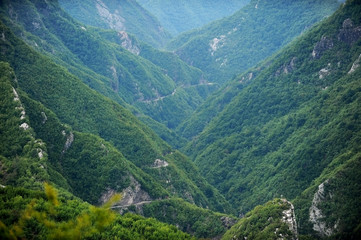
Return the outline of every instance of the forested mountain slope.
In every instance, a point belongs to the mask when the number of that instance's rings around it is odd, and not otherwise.
[[[309,233],[305,228],[312,229],[322,236],[355,229],[359,223],[356,216],[352,221],[347,215],[360,216],[360,210],[355,204],[359,199],[360,180],[357,178],[360,148],[360,89],[361,71],[360,66],[361,14],[361,1],[347,1],[333,16],[324,21],[293,43],[252,71],[236,78],[232,84],[225,88],[223,98],[229,102],[223,109],[189,145],[187,150],[208,180],[222,192],[241,213],[245,213],[256,205],[281,195],[289,199],[296,199],[305,189],[310,188],[298,203],[303,212],[300,224],[302,231]],[[324,187],[329,186],[336,198],[328,197],[321,189],[318,198],[313,195],[325,180]],[[319,209],[326,209],[320,214],[315,210],[316,214],[311,214],[310,206]],[[324,198],[331,201],[327,207],[323,203]],[[337,208],[343,208],[342,213],[334,214]],[[345,200],[340,202],[342,192]],[[231,92],[228,100],[226,92]],[[322,221],[326,221],[327,231]],[[217,111],[215,107],[209,111]],[[218,107],[216,101],[213,106]]]
[[[74,18],[81,21],[85,24],[95,26],[106,29],[112,29],[118,31],[126,31],[136,35],[141,40],[146,42],[154,47],[159,48],[163,47],[171,38],[170,34],[167,31],[156,18],[146,10],[140,6],[136,0],[67,0],[59,0],[60,6]]]
[[[189,66],[180,60],[175,55],[155,50],[149,46],[137,41],[125,32],[95,29],[81,24],[72,19],[69,15],[62,11],[56,1],[49,3],[25,1],[4,1],[1,6],[2,18],[12,29],[15,33],[36,50],[47,55],[60,64],[64,66],[72,73],[93,89],[125,106],[129,104],[136,108],[131,109],[140,116],[142,112],[169,128],[173,128],[190,115],[208,94],[210,88],[215,88],[207,83],[200,70]],[[167,130],[164,126],[159,134],[166,134]],[[173,136],[173,145],[177,146],[176,140]],[[158,125],[152,121],[151,126]],[[171,139],[168,135],[164,139]]]
[[[210,81],[222,84],[234,76],[243,72],[265,58],[271,55],[295,38],[321,19],[333,13],[339,5],[338,0],[322,0],[312,1],[306,0],[286,1],[270,0],[272,1],[258,0],[252,0],[249,4],[231,16],[211,23],[201,29],[197,29],[180,35],[169,43],[167,48],[174,51],[186,62],[200,69],[207,74],[206,76]]]
[[[178,35],[180,33],[196,28],[198,28],[212,21],[231,15],[238,10],[247,4],[250,0],[240,0],[212,1],[200,0],[196,1],[188,0],[171,1],[165,0],[137,0],[143,7],[156,16],[165,28],[174,36]]]
[[[1,24],[1,61],[7,61],[2,66],[2,77],[9,72],[13,75],[4,80],[6,87],[1,89],[7,94],[1,94],[9,107],[2,109],[2,142],[7,143],[1,150],[1,184],[17,186],[27,183],[31,188],[39,186],[42,181],[49,181],[83,199],[93,203],[100,203],[116,192],[124,192],[124,199],[118,204],[126,208],[139,203],[148,203],[166,198],[180,197],[199,206],[226,212],[232,211],[226,200],[202,178],[197,170],[187,157],[172,149],[147,127],[138,120],[127,110],[115,102],[92,90],[64,68],[53,62],[51,58],[39,54],[14,35],[5,25]],[[180,219],[172,219],[172,224],[177,224]],[[217,232],[217,235],[225,231],[226,226]],[[194,211],[189,207],[187,214]],[[223,222],[219,216],[216,221]],[[189,224],[198,219],[191,219]],[[8,116],[13,116],[9,122]],[[151,216],[153,212],[147,212]]]

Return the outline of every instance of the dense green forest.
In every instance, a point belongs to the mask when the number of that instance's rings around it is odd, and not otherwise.
[[[4,63],[2,74],[9,72],[14,74],[3,79],[7,84],[8,95],[2,95],[10,105],[8,109],[14,112],[10,114],[5,108],[2,113],[4,123],[12,124],[10,128],[5,125],[1,135],[3,143],[9,143],[2,150],[2,184],[16,186],[29,186],[29,188],[41,189],[41,182],[50,180],[60,188],[94,204],[98,204],[106,199],[108,195],[126,188],[129,196],[124,195],[124,201],[135,203],[173,197],[181,197],[192,203],[219,211],[233,212],[224,198],[200,176],[198,171],[188,158],[174,150],[134,117],[130,112],[115,102],[104,97],[88,87],[64,68],[54,63],[51,58],[39,54],[15,36],[3,23],[1,29],[4,39],[1,43],[2,50],[1,59],[11,64]],[[15,109],[13,101],[15,95],[12,91],[16,91],[19,104]],[[6,116],[17,115],[16,121],[8,122]],[[15,152],[7,152],[13,148]],[[159,166],[158,162],[165,164]]]
[[[335,176],[350,164],[357,164],[359,149],[359,96],[360,74],[358,66],[360,59],[360,4],[356,1],[349,1],[332,16],[318,25],[291,44],[282,51],[250,71],[236,78],[220,92],[215,93],[216,98],[206,105],[202,111],[217,114],[209,117],[210,122],[198,136],[186,147],[186,153],[191,155],[208,181],[219,189],[234,206],[244,213],[265,201],[282,195],[288,199],[295,199],[311,185],[313,190],[308,190],[308,199],[298,200],[299,207],[303,209],[303,217],[300,226],[301,232],[308,233],[315,231],[324,236],[330,235],[342,229],[345,224],[351,232],[358,227],[358,219],[348,222],[347,218],[339,217],[337,227],[331,227],[327,234],[316,226],[317,219],[309,211],[317,186],[327,179],[338,179],[342,182],[352,182],[347,195],[359,196],[351,186],[360,186],[356,179],[357,171],[350,173],[350,179],[340,179]],[[348,200],[342,211],[359,216],[359,210]],[[327,205],[328,209],[322,214],[330,214],[340,208],[341,201],[335,199],[333,203]],[[255,77],[250,81],[246,78],[251,74]],[[324,171],[328,171],[328,178],[324,176]],[[201,126],[193,123],[194,127]],[[198,128],[190,131],[197,132]]]
[[[190,6],[187,1],[179,1],[174,8],[161,1],[128,1],[106,0],[88,1],[4,0],[0,5],[0,239],[312,239],[359,239],[361,235],[361,180],[361,124],[360,120],[361,88],[361,0],[335,1],[253,1],[229,17],[238,7],[232,0],[217,10],[215,3],[200,1]],[[159,14],[168,9],[188,16],[192,26],[185,22],[183,28],[192,28],[211,20],[203,15],[207,8],[210,16],[216,9],[224,18],[179,36],[168,45],[173,52],[158,50],[171,39]],[[223,64],[222,71],[213,66],[208,56],[220,58],[222,54],[231,61]],[[181,31],[178,16],[174,15],[172,31]],[[194,9],[199,7],[199,16],[195,16]]]
[[[178,36],[167,45],[167,49],[175,51],[177,55],[187,63],[200,69],[206,73],[206,77],[209,81],[222,84],[226,82],[231,78],[241,73],[279,50],[296,37],[304,32],[314,24],[327,16],[331,15],[337,8],[339,4],[338,0],[296,1],[280,1],[274,0],[270,1],[256,0],[252,0],[250,3],[231,16],[222,19],[211,23],[204,27],[187,32]]]
[[[112,99],[130,110],[136,115],[143,115],[141,119],[160,135],[165,140],[170,140],[169,143],[177,147],[183,144],[180,137],[175,137],[175,133],[169,130],[176,127],[191,114],[200,103],[214,90],[216,86],[210,85],[200,70],[186,64],[173,54],[154,49],[125,32],[95,28],[77,22],[61,9],[57,1],[45,4],[23,0],[14,2],[6,1],[2,4],[2,20],[11,27],[15,34],[22,39],[35,50],[47,55],[57,63],[65,67],[90,87],[103,95]],[[91,15],[90,6],[87,15]],[[87,18],[81,18],[85,23]]]

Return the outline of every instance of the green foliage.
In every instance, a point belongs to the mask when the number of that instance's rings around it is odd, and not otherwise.
[[[206,78],[210,81],[223,84],[235,75],[241,73],[267,57],[275,53],[297,36],[304,32],[308,28],[336,10],[339,5],[338,0],[321,0],[313,1],[309,0],[295,1],[263,1],[253,0],[246,6],[231,16],[211,23],[202,28],[193,30],[180,35],[169,43],[167,48],[176,52],[177,55],[187,63],[200,69],[205,73]]]
[[[234,223],[236,218],[222,214],[212,212],[212,211],[197,207],[193,205],[188,203],[181,199],[166,199],[168,200],[155,201],[149,204],[143,206],[144,216],[149,217],[153,217],[163,222],[175,225],[181,230],[190,233],[195,236],[199,238],[212,238],[221,236],[230,226],[225,225],[226,218],[230,223]]]
[[[225,87],[221,96],[210,104],[208,110],[212,115],[221,105],[221,112],[214,117],[203,131],[187,147],[187,153],[193,154],[196,163],[208,181],[224,194],[229,201],[243,213],[268,200],[282,195],[293,200],[306,189],[322,172],[331,162],[346,153],[351,152],[350,158],[359,152],[360,134],[361,126],[359,118],[360,112],[360,70],[347,74],[361,53],[359,37],[351,44],[338,39],[338,35],[345,19],[351,18],[355,28],[360,25],[360,3],[350,1],[333,16],[311,30],[281,52],[262,64],[260,70],[254,72],[252,81],[244,83],[248,73],[235,78],[232,83]],[[312,52],[316,44],[321,40],[323,35],[333,40],[333,47],[323,52],[321,58],[312,58]],[[320,71],[329,66],[330,75],[320,77]],[[285,71],[292,59],[296,59],[293,69]],[[231,98],[227,97],[228,92]]]
[[[249,240],[258,239],[279,239],[280,237],[283,239],[294,239],[297,237],[289,230],[289,226],[284,222],[282,220],[284,210],[288,210],[291,207],[289,203],[283,199],[275,199],[270,201],[263,205],[255,207],[252,211],[248,212],[244,217],[229,230],[223,235],[222,239],[226,240],[229,239],[251,239]]]
[[[122,216],[113,212],[109,208],[115,201],[119,200],[119,196],[115,197],[106,204],[101,207],[95,207],[77,200],[57,197],[57,191],[49,185],[45,185],[45,192],[24,190],[23,188],[16,188],[8,187],[0,189],[0,210],[0,235],[2,239],[99,239],[127,239],[131,240],[140,239],[194,239],[187,234],[180,231],[175,227],[159,222],[154,219],[147,219],[140,216],[129,214]]]
[[[74,219],[65,220],[70,214],[64,215],[64,211],[70,211],[72,207],[66,206],[60,206],[58,199],[56,190],[46,183],[44,186],[47,200],[41,199],[33,199],[27,204],[25,209],[20,215],[18,221],[14,223],[11,227],[6,227],[3,223],[1,226],[1,235],[7,239],[28,238],[51,239],[80,239],[88,237],[100,232],[106,227],[113,222],[115,218],[115,214],[109,210],[109,206],[120,198],[119,196],[101,208],[91,207],[93,206],[88,207],[87,211],[83,211]],[[12,201],[22,196],[16,195],[13,200],[8,198],[6,203],[10,205],[15,203]],[[7,188],[3,193],[3,194],[7,194]],[[25,201],[29,201],[29,199],[25,199]]]
[[[129,178],[132,175],[153,198],[161,198],[166,196],[170,193],[178,197],[191,196],[196,204],[227,212],[230,208],[226,200],[213,188],[209,186],[196,170],[189,171],[193,176],[178,166],[191,161],[183,155],[172,156],[172,149],[151,130],[134,117],[130,112],[114,102],[89,88],[76,77],[63,68],[56,64],[48,57],[43,56],[30,48],[19,39],[15,37],[9,29],[2,24],[1,29],[6,39],[0,43],[4,50],[0,58],[9,62],[16,72],[19,86],[27,95],[29,99],[27,102],[34,126],[37,133],[49,146],[52,177],[56,183],[78,196],[95,204],[100,196],[108,187],[114,190],[119,190],[126,186]],[[47,8],[41,4],[35,3],[40,13],[48,9],[48,19],[43,23],[66,40],[63,42],[75,49],[85,48],[85,41],[78,45],[70,38],[66,38],[66,28],[74,29],[73,20],[62,15],[56,5],[50,4]],[[158,170],[152,166],[157,158],[169,162],[169,166]],[[126,68],[134,68],[142,74],[137,65],[131,66],[136,56],[132,56]],[[75,35],[82,39],[87,36],[75,30]],[[74,140],[69,148],[65,147],[73,134]],[[43,124],[44,119],[42,112],[50,118]],[[90,59],[90,54],[82,58],[85,62]],[[188,163],[189,168],[194,168],[194,164]],[[167,178],[171,178],[171,184],[167,184]],[[115,54],[130,54],[123,51]],[[96,42],[95,37],[88,40]],[[98,45],[102,49],[107,45]],[[150,71],[158,71],[157,68]],[[131,164],[123,159],[129,160]]]
[[[37,189],[41,186],[41,182],[50,178],[45,168],[47,160],[46,147],[40,139],[35,139],[34,133],[33,129],[29,127],[29,120],[26,114],[25,110],[18,92],[13,86],[17,85],[14,73],[8,63],[0,62],[0,100],[1,104],[0,121],[0,140],[1,144],[0,151],[0,182],[3,184],[10,184],[16,186],[28,187],[32,189]]]

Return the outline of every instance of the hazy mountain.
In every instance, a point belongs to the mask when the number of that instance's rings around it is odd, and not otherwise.
[[[144,113],[165,126],[146,120],[148,124],[156,129],[163,138],[169,140],[173,146],[179,146],[179,141],[166,128],[175,128],[181,121],[185,120],[204,99],[214,86],[210,86],[200,70],[186,64],[173,54],[156,50],[145,44],[138,41],[132,36],[123,31],[119,32],[88,27],[76,21],[58,7],[58,3],[46,4],[31,4],[24,1],[17,1],[4,6],[2,15],[4,21],[11,25],[15,33],[35,49],[47,55],[66,68],[93,89],[125,106],[130,105],[135,106],[132,111],[138,115]]]
[[[217,1],[213,0],[211,1],[201,0],[197,1],[185,0],[174,1],[160,0],[138,0],[139,4],[141,5],[150,12],[157,17],[162,24],[171,34],[175,36],[183,32],[196,28],[198,28],[208,23],[221,18],[232,15],[235,12],[247,4],[250,0],[235,0]]]
[[[204,27],[180,35],[169,43],[167,48],[173,51],[185,61],[191,65],[199,68],[206,73],[206,77],[212,82],[223,83],[246,70],[265,58],[276,52],[296,37],[304,32],[314,24],[320,20],[333,13],[339,5],[338,0],[324,0],[310,1],[306,0],[286,1],[276,1],[252,0],[249,4],[231,16],[225,18],[211,23]]]
[[[170,39],[170,35],[167,31],[155,17],[139,5],[136,0],[77,0],[59,0],[60,6],[74,18],[83,22],[84,24],[99,27],[106,29],[112,29],[118,31],[126,31],[136,35],[141,40],[157,48],[163,47]]]

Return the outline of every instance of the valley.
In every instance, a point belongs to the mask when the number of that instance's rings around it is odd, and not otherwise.
[[[356,239],[360,238],[361,164],[361,2],[357,0],[278,1],[274,0],[177,2],[145,0],[86,0],[82,1],[54,0],[5,0],[0,2],[0,227],[0,239],[305,239]]]

